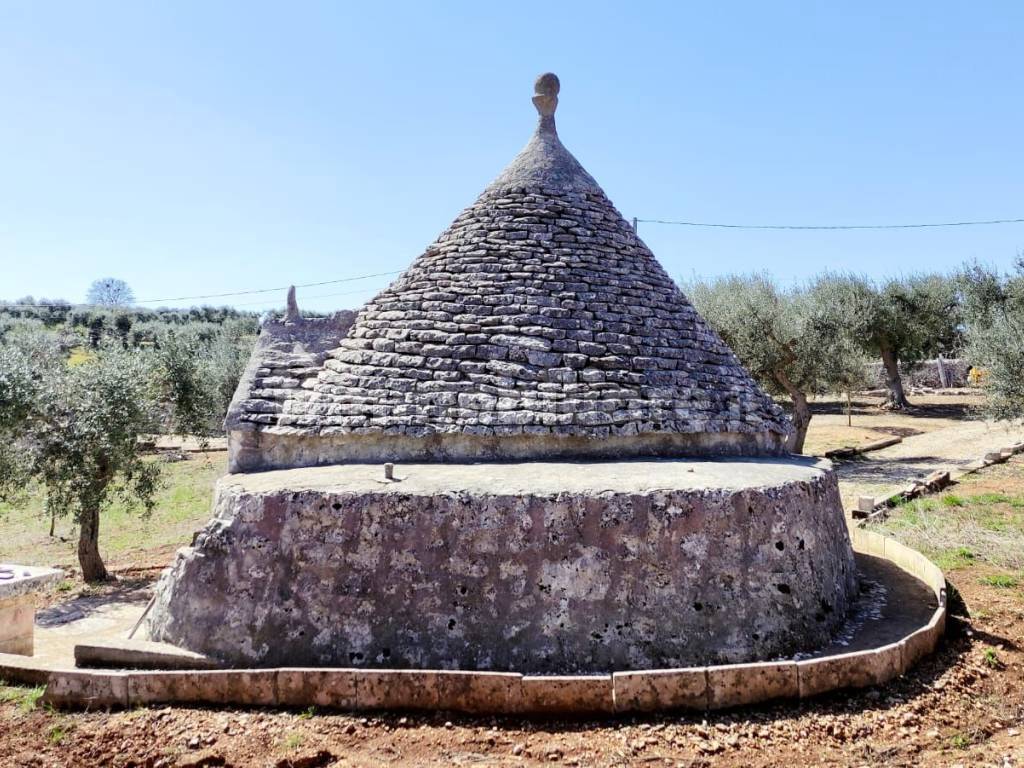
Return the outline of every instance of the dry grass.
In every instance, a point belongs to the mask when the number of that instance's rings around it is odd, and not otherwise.
[[[101,553],[110,566],[147,550],[181,546],[189,541],[192,533],[210,519],[213,482],[226,471],[226,452],[214,452],[206,454],[189,454],[186,460],[164,464],[164,485],[157,494],[156,505],[151,515],[145,516],[119,502],[112,503],[102,514],[100,536]],[[0,527],[4,531],[0,541],[0,562],[13,561],[29,565],[68,566],[76,564],[77,528],[69,518],[58,518],[55,537],[48,536],[49,520],[44,511],[44,497],[41,491],[31,493],[25,505],[13,506],[0,502]]]
[[[995,574],[990,577],[1005,584],[1019,581],[1024,569],[1024,461],[1017,459],[980,475],[968,475],[956,486],[955,491],[910,502],[898,508],[877,528],[931,557],[945,571],[978,564],[983,564],[1011,573]]]
[[[964,392],[954,395],[920,395],[911,397],[914,408],[900,413],[879,408],[880,399],[876,397],[855,397],[852,404],[852,426],[847,426],[846,402],[844,397],[828,396],[816,398],[811,405],[813,415],[805,444],[804,454],[821,456],[828,450],[850,446],[854,447],[893,435],[904,436],[929,432],[981,417],[978,409],[984,404],[983,394],[973,392]]]

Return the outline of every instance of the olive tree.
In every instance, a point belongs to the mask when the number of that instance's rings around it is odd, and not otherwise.
[[[149,389],[149,367],[141,354],[112,346],[104,347],[82,364],[69,367],[63,357],[42,345],[0,345],[0,497],[13,498],[30,483],[38,483],[45,491],[45,506],[50,514],[70,514],[79,527],[78,559],[86,581],[106,580],[108,575],[99,550],[100,513],[114,497],[142,505],[147,513],[152,507],[159,476],[158,464],[144,461],[138,450],[138,436],[153,429],[155,408]]]
[[[887,393],[885,407],[899,410],[909,406],[900,374],[900,364],[913,364],[931,355],[954,351],[959,343],[961,328],[959,298],[955,282],[946,276],[931,274],[894,278],[878,283],[861,276],[829,273],[817,279],[811,288],[810,295],[819,316],[826,319],[826,324],[843,334],[866,354],[881,360],[885,372]]]
[[[793,434],[789,446],[793,452],[801,453],[812,416],[807,398],[814,394],[847,390],[858,384],[863,374],[863,358],[856,347],[830,324],[830,318],[815,312],[815,305],[802,290],[781,290],[766,274],[744,276],[728,276],[709,281],[697,281],[683,287],[695,307],[733,350],[742,363],[768,392],[788,397],[792,405]]]
[[[987,374],[984,379],[989,411],[997,419],[1020,419],[1024,414],[1024,256],[1017,260],[1014,273],[1004,275],[994,270],[976,265],[966,268],[958,278],[962,291],[968,343],[967,347],[970,360],[984,368]]]

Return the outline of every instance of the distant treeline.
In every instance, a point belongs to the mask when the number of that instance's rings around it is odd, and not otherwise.
[[[194,331],[201,331],[203,325],[207,326],[207,335],[215,335],[216,328],[230,324],[255,335],[259,324],[259,314],[226,307],[158,308],[93,306],[28,296],[14,301],[0,301],[0,340],[14,331],[48,330],[58,332],[62,346],[69,349],[84,344],[96,348],[106,339],[116,339],[128,346],[138,346],[145,343],[157,344],[164,329],[187,326]]]

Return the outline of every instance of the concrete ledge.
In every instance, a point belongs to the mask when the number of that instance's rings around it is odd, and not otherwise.
[[[704,667],[632,672],[617,672],[612,675],[613,684],[614,708],[616,712],[648,712],[679,709],[704,710],[708,708],[708,669]]]
[[[359,673],[355,670],[306,668],[279,669],[277,680],[278,704],[286,706],[305,707],[312,705],[329,708],[342,709],[359,709],[359,704],[356,694],[356,680]]]
[[[311,668],[191,670],[122,672],[47,669],[32,658],[0,654],[0,679],[29,684],[47,683],[43,700],[55,706],[109,708],[160,703],[199,703],[219,705],[325,707],[352,710],[407,709],[433,711],[448,710],[477,714],[587,715],[684,709],[703,710],[747,705],[780,698],[806,698],[838,689],[879,686],[899,676],[934,649],[946,628],[946,583],[940,570],[916,551],[871,531],[853,529],[852,538],[856,551],[882,557],[928,585],[939,602],[928,622],[896,642],[868,650],[805,660],[659,670],[639,670],[589,676],[524,676],[515,673],[427,670],[384,670]]]
[[[780,698],[796,698],[800,692],[796,662],[765,662],[711,667],[707,669],[708,708],[713,710],[739,706]]]
[[[591,714],[600,713],[609,714],[614,711],[613,679],[611,675],[604,676],[524,676],[521,681],[522,691],[521,703],[516,712],[528,714]]]
[[[77,644],[74,649],[76,667],[108,667],[142,669],[177,670],[200,669],[216,669],[222,666],[216,659],[168,644],[141,640],[126,639],[106,642]]]
[[[95,709],[125,708],[129,705],[128,687],[128,674],[117,672],[82,672],[67,670],[55,670],[50,673],[42,701],[56,707]]]
[[[186,703],[235,704],[272,706],[278,704],[277,685],[278,670],[216,670],[199,673],[184,671],[158,671],[127,674],[128,702],[132,705],[144,705],[175,702]]]

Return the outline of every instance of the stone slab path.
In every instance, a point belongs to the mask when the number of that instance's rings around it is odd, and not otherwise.
[[[895,493],[916,478],[921,478],[935,470],[949,471],[957,475],[989,452],[998,451],[1024,438],[1024,426],[984,421],[967,421],[956,425],[905,438],[901,443],[848,460],[836,461],[835,465],[845,510],[855,508],[858,495],[880,497]]]

